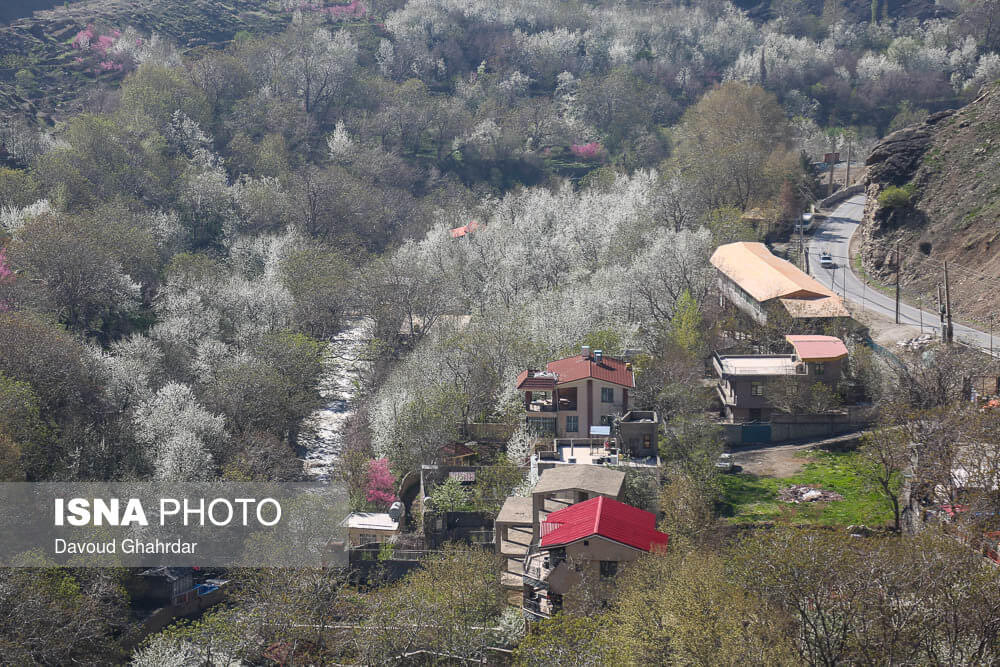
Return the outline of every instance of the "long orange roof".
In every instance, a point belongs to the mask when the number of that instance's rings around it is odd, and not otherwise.
[[[789,262],[773,255],[764,244],[757,242],[736,242],[723,245],[717,248],[710,260],[713,265],[736,283],[758,301],[763,302],[776,298],[814,297],[827,297],[836,296],[833,292]]]

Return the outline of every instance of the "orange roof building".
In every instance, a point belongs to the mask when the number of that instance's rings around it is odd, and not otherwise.
[[[471,221],[469,224],[451,229],[450,232],[451,238],[461,238],[479,229],[480,225],[477,221]]]
[[[516,381],[516,389],[523,394],[527,424],[539,433],[561,438],[591,438],[593,427],[609,426],[617,415],[626,414],[631,408],[630,390],[635,389],[635,380],[631,363],[605,355],[602,351],[583,346],[581,354],[549,362],[543,370],[530,369],[521,372]]]
[[[719,272],[720,288],[731,302],[759,322],[766,323],[768,306],[773,304],[784,309],[791,317],[796,319],[850,317],[850,313],[839,296],[789,262],[773,255],[764,244],[755,242],[737,242],[720,246],[713,254],[710,260]]]
[[[843,341],[837,337],[818,335],[786,335],[785,339],[792,345],[799,360],[806,362],[812,362],[816,363],[836,361],[848,357],[848,351]]]

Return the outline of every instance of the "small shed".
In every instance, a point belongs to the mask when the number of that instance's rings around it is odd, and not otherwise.
[[[355,548],[365,544],[380,543],[385,542],[399,533],[399,520],[400,508],[393,514],[387,513],[355,512],[351,513],[341,522],[341,526],[348,528],[348,548]]]

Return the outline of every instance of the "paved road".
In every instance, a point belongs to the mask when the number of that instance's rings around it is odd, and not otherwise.
[[[863,215],[865,196],[859,195],[847,200],[836,208],[829,218],[818,223],[807,248],[810,275],[852,303],[860,305],[867,311],[873,311],[893,321],[895,315],[895,299],[868,287],[854,273],[849,260],[849,241],[859,226]],[[939,316],[934,310],[936,304],[924,304],[924,310],[901,302],[900,313],[900,323],[912,325],[939,336],[941,325]],[[990,334],[955,323],[955,340],[986,350],[990,349]],[[820,267],[820,254],[824,251],[830,252],[836,265],[833,269]],[[995,353],[1000,355],[1000,335],[995,335],[993,341]]]

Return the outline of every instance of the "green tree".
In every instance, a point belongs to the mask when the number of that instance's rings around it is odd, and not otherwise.
[[[614,663],[614,640],[607,632],[606,620],[600,616],[573,616],[563,613],[541,622],[521,641],[514,654],[516,665],[526,667],[597,667]]]
[[[4,619],[3,628],[0,632],[0,649],[7,664],[78,664],[95,665],[120,663],[123,658],[116,638],[126,631],[128,620],[126,595],[120,584],[121,571],[95,568],[69,569],[52,567],[0,568],[0,613]]]
[[[791,176],[794,181],[801,168],[788,140],[791,135],[785,113],[775,97],[761,88],[736,81],[728,81],[707,93],[685,113],[678,130],[677,161],[693,187],[698,188],[709,208],[731,206],[744,211],[753,204],[762,204],[778,195],[782,181]]]
[[[21,170],[0,167],[0,207],[25,207],[39,199],[41,192],[37,179],[29,172]]]
[[[474,507],[471,493],[459,480],[450,477],[434,488],[429,494],[431,511],[437,513],[472,511]]]
[[[254,348],[252,355],[235,357],[219,362],[206,380],[203,391],[207,406],[214,412],[223,412],[234,433],[242,437],[256,431],[268,431],[292,446],[296,443],[301,421],[320,405],[319,380],[322,370],[323,348],[320,343],[302,334],[278,333],[265,336]]]
[[[507,497],[511,495],[516,487],[524,481],[524,474],[520,468],[504,457],[492,465],[479,468],[476,475],[476,483],[473,490],[473,498],[476,511],[484,512],[494,515],[498,514]]]
[[[66,143],[40,156],[34,166],[35,175],[51,199],[71,211],[79,207],[95,207],[100,203],[118,199],[133,200],[139,199],[161,206],[168,203],[168,194],[174,185],[176,165],[165,155],[165,143],[158,131],[151,127],[149,119],[144,116],[133,117],[126,123],[123,118],[104,115],[84,114],[71,118],[61,136]]]
[[[132,116],[145,116],[151,119],[155,128],[160,131],[168,125],[177,110],[206,129],[211,119],[211,109],[204,92],[187,78],[185,68],[170,68],[155,64],[149,63],[142,65],[125,79],[121,87],[121,107],[122,121]]]
[[[128,328],[127,320],[141,305],[141,287],[125,270],[123,260],[135,265],[136,260],[154,257],[152,240],[147,233],[140,245],[125,243],[131,230],[120,225],[103,226],[76,216],[51,215],[37,218],[26,223],[17,233],[8,251],[12,265],[23,274],[23,293],[37,308],[52,311],[63,323],[81,333],[101,336],[105,342]]]
[[[891,426],[884,426],[866,434],[863,438],[857,456],[852,459],[857,472],[869,485],[883,495],[893,512],[895,530],[899,532],[901,525],[901,517],[900,494],[902,489],[903,473],[910,463],[906,434]]]
[[[712,666],[717,665],[798,665],[798,657],[788,636],[789,624],[784,616],[738,585],[727,576],[724,559],[718,555],[695,550],[674,541],[667,552],[647,554],[628,566],[617,580],[618,594],[610,616],[618,641],[618,664],[675,664]],[[641,626],[635,623],[636,617],[646,620]]]
[[[0,373],[0,481],[22,481],[26,478],[31,481],[43,479],[55,463],[53,459],[55,445],[51,430],[42,419],[37,397],[29,384],[11,379]]]
[[[671,321],[670,332],[669,336],[672,343],[678,348],[692,357],[701,357],[704,345],[704,337],[702,317],[699,307],[689,290],[684,290],[677,302],[674,315]]]
[[[712,233],[713,242],[716,246],[738,241],[757,241],[761,239],[751,220],[744,217],[742,212],[738,209],[733,207],[721,207],[710,210],[704,217],[703,222]]]
[[[354,662],[365,664],[379,664],[396,660],[406,653],[421,649],[446,654],[460,659],[483,660],[487,656],[486,647],[494,644],[497,625],[505,604],[499,582],[501,565],[497,555],[483,550],[456,545],[446,545],[442,551],[423,559],[421,567],[396,584],[374,592],[364,599],[361,623],[353,638],[357,653]]]

